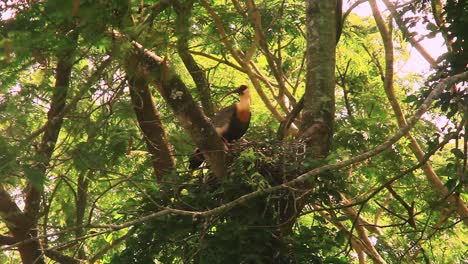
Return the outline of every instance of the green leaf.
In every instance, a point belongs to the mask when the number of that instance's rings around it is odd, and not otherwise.
[[[344,230],[340,230],[336,235],[336,242],[340,245],[344,245],[345,241],[346,243],[347,232]]]
[[[457,148],[453,148],[450,152],[454,154],[456,158],[461,159],[465,159],[466,157],[466,156],[461,150]]]
[[[112,243],[113,239],[113,233],[110,233],[104,237],[105,241],[109,243],[110,244]]]
[[[411,95],[407,96],[404,100],[403,98],[403,102],[408,103],[410,103],[418,100],[418,97],[415,95]]]
[[[40,169],[36,168],[33,167],[29,165],[25,165],[24,167],[23,165],[23,170],[24,174],[33,185],[36,188],[40,190],[42,190],[44,185],[45,179],[45,175]]]
[[[326,223],[325,217],[324,219],[322,216],[318,215],[314,215],[314,219],[320,222],[320,223],[324,223],[322,224]]]

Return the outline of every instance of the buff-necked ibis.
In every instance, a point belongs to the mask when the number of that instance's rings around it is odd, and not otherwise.
[[[226,94],[223,99],[229,95],[234,93],[238,94],[240,98],[239,102],[233,104],[223,109],[216,113],[212,120],[213,125],[215,128],[218,135],[222,137],[225,142],[228,143],[241,138],[246,132],[249,127],[251,116],[250,108],[251,102],[251,95],[249,89],[246,85],[241,85],[240,87]],[[190,157],[189,162],[190,163],[189,168],[192,169],[198,168],[204,161],[204,157],[198,147]]]

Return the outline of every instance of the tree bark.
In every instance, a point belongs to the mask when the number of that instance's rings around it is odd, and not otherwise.
[[[32,167],[41,177],[45,177],[46,171],[55,147],[64,117],[59,115],[63,110],[69,86],[72,66],[73,66],[72,56],[73,50],[69,50],[60,56],[57,65],[55,77],[56,81],[50,108],[48,112],[48,119],[41,142],[37,151],[38,160]],[[43,186],[38,185],[38,183],[29,181],[25,190],[26,194],[24,213],[21,213],[14,202],[10,200],[10,204],[16,208],[15,212],[17,222],[9,224],[11,232],[16,241],[21,241],[39,236],[38,235],[37,228]],[[31,263],[40,264],[45,262],[42,246],[40,240],[34,240],[29,242],[20,244],[18,247],[22,262],[26,264]],[[76,44],[76,36],[73,40]],[[7,222],[10,219],[6,218]]]
[[[152,156],[152,163],[157,182],[161,183],[165,177],[175,172],[175,162],[171,147],[167,139],[167,136],[160,118],[159,112],[155,106],[148,82],[142,74],[143,70],[137,65],[131,67],[132,63],[138,61],[138,58],[134,56],[130,56],[127,60],[126,71],[129,78],[130,93],[135,113],[137,117],[138,123],[142,131],[148,150]]]
[[[333,132],[333,127],[335,107],[335,98],[334,94],[335,86],[335,56],[336,32],[336,1],[322,0],[308,0],[306,3],[307,51],[306,66],[306,89],[303,102],[303,113],[300,131],[300,140],[304,142],[309,158],[318,160],[327,156],[331,148]],[[291,196],[283,202],[284,209],[281,218],[284,223],[288,222],[281,231],[284,234],[289,233],[296,216],[303,208],[306,195],[298,200]],[[302,183],[301,187],[310,188],[309,183]],[[301,104],[301,99],[296,107]]]
[[[190,75],[195,83],[197,90],[199,94],[201,103],[205,114],[211,118],[214,114],[214,105],[211,96],[209,83],[204,71],[197,63],[190,52],[188,42],[190,38],[190,18],[192,14],[193,1],[189,1],[183,5],[180,2],[174,1],[172,3],[177,14],[175,24],[175,28],[177,36],[177,51]]]
[[[19,244],[18,249],[23,263],[27,264],[32,263],[38,264],[45,263],[44,254],[40,239],[32,239],[38,236],[38,229],[37,225],[39,216],[43,185],[42,183],[46,174],[61,128],[63,120],[63,112],[69,87],[73,62],[73,55],[78,37],[78,33],[74,30],[68,39],[71,47],[57,54],[58,60],[55,75],[55,85],[49,110],[47,114],[47,121],[43,131],[43,136],[36,152],[36,161],[31,166],[31,170],[35,175],[30,177],[43,177],[34,181],[29,178],[25,191],[25,205],[23,213],[2,185],[0,191],[0,212],[14,240],[20,242],[26,240],[31,240],[28,242]]]
[[[209,119],[204,115],[193,99],[185,85],[178,76],[172,74],[167,80],[163,77],[160,81],[156,81],[157,86],[159,91],[170,107],[192,139],[206,158],[214,175],[219,178],[225,177],[225,147],[222,140],[215,130]]]
[[[162,96],[174,113],[176,117],[206,158],[214,175],[220,178],[225,176],[225,160],[224,143],[217,134],[209,119],[203,114],[201,110],[194,101],[186,86],[170,67],[168,62],[145,48],[140,44],[135,41],[132,41],[136,58],[132,63],[143,67],[141,73],[149,80],[153,82]],[[114,32],[117,37],[124,38],[120,33]]]
[[[89,178],[93,172],[89,171],[84,170],[86,171],[82,171],[78,177],[77,184],[76,199],[75,204],[76,202],[76,220],[75,225],[78,227],[75,231],[75,238],[79,238],[85,235],[86,231],[83,227],[82,228],[88,199],[88,194]],[[78,249],[78,259],[86,259],[86,253],[83,246]]]
[[[59,55],[59,59],[57,63],[56,73],[55,77],[56,81],[52,100],[48,114],[47,124],[40,144],[37,153],[39,160],[33,167],[36,170],[44,177],[58,138],[64,117],[59,114],[63,111],[69,87],[73,62],[73,50],[67,50],[64,54]],[[21,227],[21,231],[13,233],[16,239],[20,241],[33,237],[37,237],[38,233],[37,224],[39,214],[42,191],[42,186],[38,186],[34,183],[30,182],[26,189],[26,196],[24,214],[27,224]],[[32,263],[39,264],[45,262],[41,244],[39,240],[35,240],[27,243],[22,244],[18,247],[23,263]],[[72,40],[76,46],[77,34],[73,35]]]
[[[335,59],[336,27],[336,1],[322,0],[307,0],[306,5],[307,49],[306,70],[306,88],[304,96],[304,107],[301,126],[301,133],[308,146],[313,158],[318,158],[327,156],[331,148],[332,142],[334,117],[335,113]]]
[[[304,108],[304,103],[306,94],[305,93],[297,103],[293,110],[289,113],[281,124],[277,132],[277,139],[282,140],[287,131],[298,115]],[[338,43],[342,32],[343,22],[347,15],[345,14],[342,19],[342,0],[336,0],[335,13],[335,46],[333,46],[333,51]],[[307,89],[307,83],[310,83],[307,76],[311,76],[311,72],[306,68],[306,90],[309,90],[308,96],[312,93],[312,88]],[[307,44],[306,57],[307,63],[310,59],[309,44]],[[317,34],[320,32],[307,32],[307,38],[309,41],[311,34]],[[306,16],[307,22],[312,18],[312,14]],[[317,52],[319,48],[317,47],[315,49],[311,49],[310,52]],[[307,29],[308,30],[316,31],[317,29],[312,28],[308,26]],[[329,109],[333,113],[332,117],[334,118],[334,102],[333,105],[333,109]],[[311,40],[310,44],[314,46],[316,45]],[[302,124],[302,128],[308,125],[306,124]],[[306,67],[309,67],[310,64],[306,63]],[[318,37],[314,41],[319,42]],[[332,92],[328,90],[328,94],[332,94]],[[313,97],[309,97],[309,102]],[[335,66],[335,59],[333,59],[334,63]],[[330,106],[330,103],[325,105]],[[333,92],[333,99],[334,97],[334,90]],[[310,11],[306,11],[307,14]],[[327,19],[331,19],[328,16]],[[314,21],[313,24],[317,24]],[[331,131],[331,135],[334,133]],[[302,131],[305,132],[303,128]],[[333,129],[333,125],[331,128]],[[331,141],[330,144],[331,147]]]

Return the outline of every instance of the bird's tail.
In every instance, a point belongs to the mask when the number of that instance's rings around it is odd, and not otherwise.
[[[194,152],[189,158],[189,169],[193,170],[199,167],[205,160],[205,158],[201,152],[199,148],[196,148]]]

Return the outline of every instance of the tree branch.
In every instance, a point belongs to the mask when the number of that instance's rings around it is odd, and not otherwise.
[[[25,221],[24,216],[21,210],[13,200],[13,199],[10,195],[5,189],[4,185],[0,183],[0,213],[1,217],[5,220],[5,224],[10,230],[14,230],[26,224]]]
[[[390,103],[395,114],[399,127],[407,126],[407,122],[404,116],[403,112],[395,95],[393,84],[393,74],[394,76],[393,67],[393,44],[390,32],[389,32],[374,0],[370,0],[370,3],[376,23],[383,40],[385,52],[385,59],[386,63],[385,72],[384,89]],[[465,225],[468,225],[468,209],[459,196],[451,194],[435,172],[430,164],[428,162],[424,164],[423,169],[429,182],[434,189],[438,192],[441,197],[448,197],[447,201],[449,205],[454,206],[457,210],[457,212],[464,221]],[[424,158],[424,153],[415,138],[409,133],[405,136],[407,136],[410,141],[410,148],[419,162]],[[464,74],[456,75],[457,76],[461,76]]]
[[[153,98],[147,81],[143,75],[144,69],[140,66],[138,64],[134,65],[140,58],[134,54],[128,56],[126,64],[126,71],[129,78],[128,82],[133,106],[138,122],[140,128],[144,137],[148,150],[151,154],[152,163],[157,182],[161,183],[165,177],[175,172],[175,162],[170,144],[167,139],[167,136],[160,118],[159,112],[155,106]]]
[[[47,114],[47,121],[41,141],[36,152],[37,158],[35,162],[31,167],[32,171],[38,175],[32,176],[43,178],[33,182],[29,179],[25,191],[26,194],[24,212],[24,225],[18,226],[11,230],[15,239],[21,241],[30,237],[38,237],[37,222],[39,215],[43,184],[44,179],[60,132],[63,120],[61,114],[65,107],[66,99],[70,84],[71,73],[74,62],[74,54],[78,37],[78,32],[74,28],[67,39],[70,41],[70,47],[58,54],[58,58],[55,75],[55,88],[53,91],[52,99],[49,110]],[[30,243],[21,244],[19,247],[21,258],[24,263],[36,263],[38,264],[45,263],[42,250],[42,246],[39,240],[35,240]]]
[[[83,260],[75,259],[75,258],[67,256],[58,251],[54,250],[47,250],[47,249],[43,251],[47,257],[59,263],[64,264],[83,264],[86,262]]]
[[[220,18],[209,5],[206,0],[201,0],[201,3],[207,11],[213,20],[215,24],[217,29],[221,36],[221,40],[235,60],[236,60],[243,69],[250,79],[255,89],[267,108],[273,115],[277,120],[282,121],[282,115],[278,111],[271,103],[265,93],[262,89],[261,85],[255,75],[250,66],[250,60],[246,60],[246,58],[242,56],[242,52],[238,50],[233,48],[233,46],[228,39],[227,35]],[[230,40],[236,45],[234,46],[239,46],[238,45],[234,38]]]
[[[201,0],[200,2],[209,14],[213,20],[215,24],[217,29],[221,36],[221,42],[223,43],[230,53],[238,63],[242,65],[244,61],[241,57],[241,52],[233,48],[233,46],[228,38],[227,34],[218,15],[217,15],[211,7],[206,0]],[[230,40],[236,45],[234,46],[239,46],[235,40]]]
[[[402,206],[406,209],[408,214],[408,218],[407,220],[410,225],[414,228],[416,228],[416,224],[414,218],[414,205],[411,206],[397,193],[396,192],[391,186],[392,185],[388,185],[387,187],[386,185],[387,190],[395,197],[397,201],[399,201]]]
[[[177,50],[184,64],[196,85],[197,90],[199,94],[203,109],[205,114],[211,118],[214,114],[214,107],[211,96],[209,83],[204,71],[197,63],[190,52],[188,42],[190,38],[190,21],[193,5],[193,1],[189,1],[183,5],[177,1],[172,1],[174,9],[176,12],[176,22],[175,28],[177,36]]]
[[[2,235],[0,235],[0,245],[11,245],[17,242],[17,241],[14,237]]]
[[[386,6],[390,12],[395,21],[402,33],[405,37],[411,44],[421,55],[433,68],[437,66],[436,60],[430,55],[427,51],[413,36],[414,35],[409,32],[409,30],[405,25],[400,15],[397,11],[394,5],[388,0],[383,0]]]
[[[377,263],[386,263],[381,261],[382,257],[380,255],[372,245],[367,238],[364,241],[359,233],[359,237],[357,237],[350,231],[347,228],[343,223],[338,221],[334,221],[332,217],[329,213],[325,213],[323,208],[317,207],[319,206],[314,206],[314,209],[318,210],[321,216],[322,216],[330,223],[334,225],[339,229],[345,232],[351,243],[352,248],[360,255],[359,260],[363,262],[366,256],[361,256],[365,251],[365,255],[366,254]]]
[[[225,175],[225,161],[224,144],[216,132],[213,126],[194,101],[186,86],[165,60],[155,54],[151,51],[145,48],[139,43],[135,41],[130,41],[134,48],[133,52],[139,59],[132,62],[134,67],[143,67],[143,73],[147,80],[151,80],[155,85],[161,95],[168,104],[181,124],[191,137],[194,142],[204,154],[209,164],[214,175],[220,178]],[[121,33],[114,31],[114,35],[121,39],[127,39]]]
[[[272,71],[273,75],[278,83],[279,87],[279,93],[277,99],[278,103],[282,106],[283,110],[287,113],[288,109],[286,106],[284,101],[285,91],[287,88],[285,84],[285,79],[282,70],[282,65],[278,64],[278,61],[270,51],[268,45],[262,24],[261,16],[253,0],[247,0],[246,4],[249,14],[250,21],[253,26],[255,34],[255,39],[259,46],[266,59],[270,69]],[[249,60],[251,58],[245,58]]]
[[[109,251],[113,249],[119,245],[136,232],[136,228],[132,228],[124,235],[112,241],[113,242],[109,244],[97,251],[93,257],[89,258],[88,262],[91,264],[95,263],[96,262]]]

